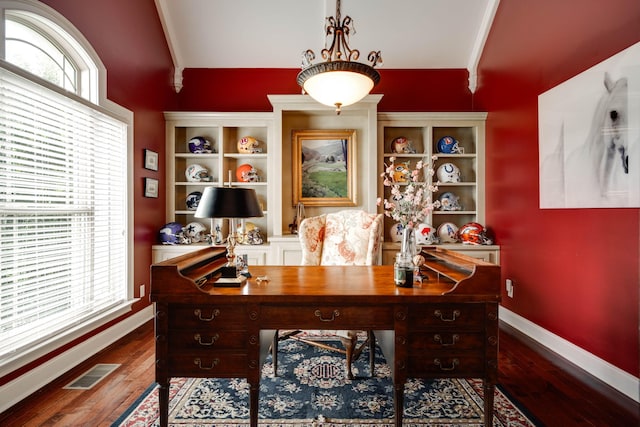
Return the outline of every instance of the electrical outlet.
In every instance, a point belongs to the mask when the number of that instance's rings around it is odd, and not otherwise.
[[[508,297],[513,298],[514,287],[513,283],[511,279],[506,279],[506,287],[507,295]]]
[[[142,298],[145,296],[145,284],[141,284],[140,287],[139,297]]]

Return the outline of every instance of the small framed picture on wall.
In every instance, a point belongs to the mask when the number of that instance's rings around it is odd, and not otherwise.
[[[150,198],[157,198],[158,196],[158,189],[159,183],[157,179],[151,178],[145,178],[144,192],[144,196]]]
[[[158,153],[148,149],[144,149],[144,168],[150,170],[154,171],[158,171]]]

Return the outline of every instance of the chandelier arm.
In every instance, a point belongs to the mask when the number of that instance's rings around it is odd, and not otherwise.
[[[340,114],[341,108],[352,104],[362,99],[380,81],[380,75],[373,67],[382,62],[381,51],[371,51],[368,56],[368,60],[372,62],[372,66],[355,61],[360,57],[360,50],[349,47],[349,38],[352,30],[355,35],[355,28],[353,19],[347,15],[343,20],[341,15],[340,0],[336,0],[336,16],[325,18],[325,48],[321,50],[321,56],[325,61],[314,65],[310,63],[313,59],[313,51],[309,50],[303,53],[303,67],[297,77],[297,83],[303,88],[303,92],[307,93],[319,102],[336,108],[336,112]],[[330,45],[327,49],[328,36],[332,36]]]
[[[381,54],[381,51],[371,51],[368,56],[368,60],[373,64],[370,66],[374,67],[378,64],[383,62]]]

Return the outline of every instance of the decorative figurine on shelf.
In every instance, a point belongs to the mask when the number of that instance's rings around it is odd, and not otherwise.
[[[459,202],[459,197],[454,194],[455,193],[450,192],[446,192],[441,195],[438,199],[440,201],[440,205],[439,210],[444,211],[459,211],[463,210],[463,209]]]
[[[451,136],[445,136],[440,138],[437,144],[437,149],[438,153],[447,154],[464,154],[464,148],[460,146],[458,141]]]
[[[196,136],[188,141],[188,148],[191,153],[200,154],[207,154],[213,152],[211,143],[205,138],[201,136]]]
[[[198,191],[194,191],[189,194],[186,199],[186,204],[187,210],[194,211],[197,209],[199,203],[202,196],[202,193]]]
[[[252,230],[248,231],[246,239],[248,245],[262,245],[264,242],[263,238],[260,232],[260,229],[256,227]]]
[[[206,182],[213,181],[213,177],[209,175],[208,170],[202,166],[198,164],[189,165],[185,171],[185,176],[188,182]]]
[[[411,142],[405,137],[401,136],[396,138],[392,140],[391,145],[391,152],[399,154],[413,154],[417,152],[413,147]]]
[[[462,181],[460,170],[455,164],[451,163],[444,163],[437,168],[436,174],[439,183],[458,183]]]
[[[220,224],[216,223],[214,227],[214,230],[212,230],[212,243],[215,245],[221,245],[223,241],[222,233]]]
[[[236,177],[239,182],[259,182],[260,178],[256,169],[252,165],[248,164],[241,164],[236,170]]]
[[[259,245],[263,244],[263,239],[261,235],[260,230],[255,224],[251,222],[246,222],[244,221],[237,225],[237,235],[236,239],[237,243],[245,245]]]
[[[251,154],[262,153],[262,149],[257,147],[261,144],[256,138],[249,136],[239,139],[237,143],[237,147],[238,153],[247,154]]]
[[[305,217],[304,203],[300,202],[299,202],[296,207],[296,212],[294,215],[293,221],[289,226],[289,227],[291,234],[298,234],[298,228],[300,224]]]

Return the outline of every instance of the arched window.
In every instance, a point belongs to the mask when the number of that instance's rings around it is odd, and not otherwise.
[[[44,79],[60,87],[80,95],[78,76],[78,66],[69,54],[57,43],[41,32],[37,25],[30,20],[31,14],[8,11],[5,15],[5,56],[7,61]]]
[[[65,18],[49,7],[35,0],[0,0],[0,33],[2,45],[0,49],[0,247],[0,296],[0,377],[130,310],[133,294],[130,276],[131,219],[129,198],[132,127],[132,113],[105,99],[106,74],[101,62],[87,41]]]

